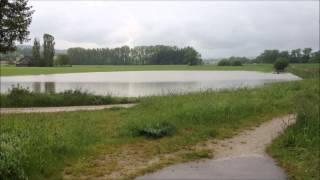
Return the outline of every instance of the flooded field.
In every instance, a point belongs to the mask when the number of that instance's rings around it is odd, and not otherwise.
[[[191,92],[211,89],[215,90],[227,88],[248,87],[253,87],[273,82],[299,80],[300,78],[290,73],[278,74],[247,71],[131,71],[127,72],[107,72],[85,73],[54,74],[48,75],[9,76],[0,76],[1,84],[1,93],[5,93],[14,85],[20,85],[33,91],[40,92],[59,92],[71,89],[79,89],[101,95],[109,94],[115,96],[126,96],[130,97],[156,95],[172,93],[178,93]]]

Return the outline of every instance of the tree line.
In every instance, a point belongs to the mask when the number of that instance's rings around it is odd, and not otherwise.
[[[293,49],[290,51],[280,51],[276,49],[266,50],[255,58],[253,61],[255,63],[275,63],[276,60],[280,58],[285,59],[290,63],[320,63],[320,50],[312,52],[312,48],[306,48],[302,49]]]
[[[228,58],[224,58],[219,61],[217,65],[220,66],[242,66],[242,64],[248,63],[252,63],[252,60],[248,58],[244,57],[238,57],[232,56]]]
[[[158,64],[185,64],[194,65],[203,63],[200,54],[192,47],[179,48],[175,46],[155,45],[157,46],[137,46],[131,49],[129,46],[125,46],[114,48],[101,48],[95,49],[73,48],[69,48],[67,52],[71,60],[72,64],[79,65],[135,65]]]

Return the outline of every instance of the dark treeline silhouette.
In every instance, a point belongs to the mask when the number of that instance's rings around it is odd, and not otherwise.
[[[315,51],[313,52],[311,48],[304,48],[303,50],[301,49],[294,49],[289,52],[290,51],[280,51],[276,49],[268,50],[266,50],[258,56],[257,56],[253,62],[258,63],[275,63],[276,60],[280,58],[286,59],[291,63],[320,63],[320,51]]]
[[[252,60],[248,58],[244,57],[239,57],[231,56],[233,57],[225,58],[221,59],[218,63],[217,65],[222,66],[242,66],[242,64],[251,63],[252,63]]]
[[[191,65],[202,64],[202,60],[200,55],[195,49],[191,47],[180,48],[173,46],[155,45],[157,46],[139,46],[132,48],[125,46],[120,47],[111,49],[107,48],[94,49],[74,48],[69,48],[67,52],[71,60],[71,63],[77,65],[134,65],[157,64],[187,64]]]

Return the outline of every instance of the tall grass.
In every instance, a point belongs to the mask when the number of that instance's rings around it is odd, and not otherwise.
[[[303,91],[303,86],[307,84],[306,82],[292,82],[288,83],[281,83],[252,90],[244,88],[243,89],[225,90],[218,92],[205,91],[200,93],[190,93],[182,95],[157,96],[144,98],[136,108],[136,111],[130,111],[125,115],[130,117],[130,122],[123,122],[123,129],[127,131],[125,133],[134,136],[161,137],[166,135],[170,135],[183,129],[188,129],[191,131],[201,131],[205,136],[212,135],[219,135],[217,128],[211,128],[214,126],[221,125],[236,129],[247,123],[246,120],[251,121],[250,117],[257,117],[272,113],[282,113],[292,111],[293,101],[291,101],[297,92]],[[240,122],[239,119],[245,120]]]
[[[273,143],[268,149],[268,152],[278,160],[281,166],[284,166],[288,172],[290,179],[320,179],[320,175],[319,171],[320,167],[320,135],[319,126],[320,128],[319,110],[320,106],[319,105],[320,100],[319,95],[319,89],[314,90],[309,88],[307,91],[301,94],[297,95],[295,106],[296,111],[297,115],[297,122],[286,130],[283,135],[276,139]]]
[[[288,67],[288,71],[300,77],[305,79],[318,78],[320,77],[320,65],[319,63],[317,64],[292,64]]]
[[[136,100],[132,98],[123,98],[107,96],[101,96],[90,94],[90,93],[78,90],[69,90],[59,93],[42,93],[32,92],[18,85],[19,86],[14,86],[9,90],[8,94],[0,94],[0,107],[36,107],[59,106],[64,106],[87,105],[100,105],[105,104],[126,103],[133,102]]]

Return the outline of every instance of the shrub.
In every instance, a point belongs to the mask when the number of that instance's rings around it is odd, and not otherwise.
[[[66,54],[59,54],[55,60],[55,62],[54,62],[56,66],[62,66],[71,65],[71,61],[69,56]]]
[[[229,60],[225,59],[222,60],[218,62],[218,66],[230,66],[231,65]]]
[[[242,66],[242,62],[238,60],[234,60],[222,59],[222,60],[218,62],[218,66]]]
[[[288,65],[289,65],[289,61],[285,58],[279,58],[275,61],[274,66],[274,68],[277,73],[282,72],[283,72]]]
[[[236,61],[231,61],[231,65],[234,66],[242,66],[242,62],[238,60],[234,60]]]

